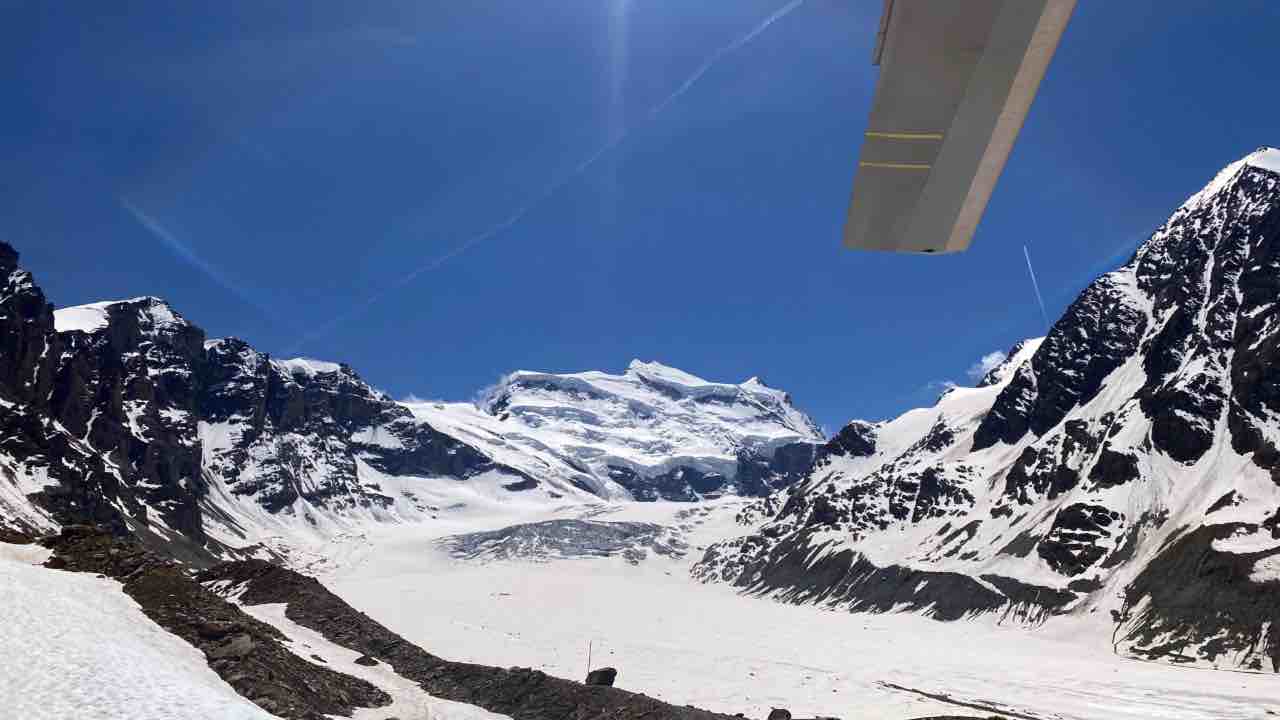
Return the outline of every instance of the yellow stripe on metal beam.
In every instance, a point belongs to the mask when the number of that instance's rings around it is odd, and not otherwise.
[[[904,163],[882,162],[871,162],[863,161],[858,164],[863,167],[898,169],[925,170],[931,169],[932,165],[925,163]]]
[[[923,140],[940,141],[944,139],[944,135],[940,133],[902,132],[889,132],[867,131],[864,136],[871,138],[898,140]]]
[[[884,4],[873,60],[880,67],[873,101],[863,129],[860,152],[851,162],[864,161],[856,170],[844,235],[845,246],[869,250],[957,252],[969,246],[1077,1],[1078,0],[881,0]]]

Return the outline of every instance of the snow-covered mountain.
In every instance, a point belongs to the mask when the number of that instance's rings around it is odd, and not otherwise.
[[[222,555],[245,549],[285,552],[300,537],[324,539],[370,523],[419,521],[460,507],[659,498],[689,500],[728,493],[763,495],[800,477],[808,468],[823,438],[783,393],[754,380],[738,385],[712,383],[655,363],[633,363],[624,375],[514,372],[481,405],[396,402],[371,386],[345,365],[307,359],[276,359],[235,338],[207,340],[203,331],[159,298],[145,297],[54,310],[10,246],[0,245],[0,526],[43,531],[70,522],[97,522],[140,537],[178,557]]]
[[[824,437],[811,420],[793,406],[788,395],[752,378],[741,384],[713,383],[656,362],[633,361],[622,375],[593,372],[562,374],[521,371],[508,375],[477,404],[412,403],[406,405],[419,418],[534,476],[551,474],[603,498],[690,500],[730,493],[756,497],[788,484],[807,472]]]
[[[1137,656],[1280,672],[1280,361],[1280,151],[1264,148],[1231,165],[1174,213],[1125,266],[1092,282],[1044,338],[1022,342],[978,387],[951,389],[931,408],[912,411],[886,424],[853,423],[832,441],[806,479],[741,514],[751,533],[711,547],[695,571],[698,576],[793,601],[872,611],[915,610],[946,620],[990,612],[1034,623],[1062,613],[1110,620],[1118,650]]]

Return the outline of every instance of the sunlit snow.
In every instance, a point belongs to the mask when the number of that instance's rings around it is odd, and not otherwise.
[[[48,554],[40,548],[0,544],[0,627],[0,691],[4,717],[26,720],[64,720],[68,718],[129,718],[133,720],[188,720],[192,718],[217,718],[221,720],[272,720],[272,716],[240,696],[208,667],[202,652],[153,623],[121,589],[119,583],[85,574],[50,570],[35,565]]]
[[[475,562],[450,558],[431,537],[501,527],[509,519],[497,514],[442,521],[427,528],[381,528],[369,536],[330,547],[335,566],[321,579],[349,602],[431,652],[452,659],[504,666],[531,666],[562,677],[580,679],[586,674],[589,645],[594,667],[609,665],[619,669],[618,686],[673,702],[760,719],[773,707],[788,707],[798,718],[822,715],[863,720],[895,720],[934,715],[992,715],[1002,711],[1039,720],[1247,720],[1280,711],[1274,676],[1209,671],[1126,659],[1112,652],[1105,618],[1070,618],[1036,629],[999,626],[991,616],[946,624],[909,614],[853,614],[742,596],[723,586],[696,584],[687,573],[705,543],[732,531],[732,516],[742,500],[712,501],[708,515],[688,515],[688,504],[663,503],[568,507],[540,516],[652,522],[685,529],[691,555],[679,559],[651,553],[636,566],[619,557]],[[998,709],[981,712],[928,698],[903,687]]]

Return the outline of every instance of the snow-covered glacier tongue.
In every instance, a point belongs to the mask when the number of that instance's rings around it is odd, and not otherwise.
[[[934,407],[912,411],[886,424],[851,424],[834,440],[805,479],[741,514],[749,533],[712,546],[694,571],[703,580],[728,582],[755,593],[858,611],[915,611],[948,620],[988,613],[1034,625],[1063,615],[1094,623],[1119,651],[1137,657],[1280,672],[1280,391],[1280,151],[1264,148],[1231,165],[1185,203],[1122,267],[1097,279],[1074,301],[1044,339],[1022,342],[979,387],[952,389]]]

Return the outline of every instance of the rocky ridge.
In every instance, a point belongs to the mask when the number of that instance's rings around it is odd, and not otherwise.
[[[754,380],[740,385],[710,383],[655,363],[634,363],[625,375],[514,373],[484,405],[397,402],[371,386],[347,365],[302,358],[277,359],[236,338],[207,339],[203,331],[160,298],[144,297],[54,310],[12,248],[0,246],[0,527],[42,533],[66,524],[99,523],[179,559],[205,564],[218,557],[285,557],[295,547],[380,523],[422,522],[467,502],[501,502],[513,494],[533,503],[664,498],[691,501],[728,493],[761,495],[795,480],[806,470],[822,437],[784,394]]]

